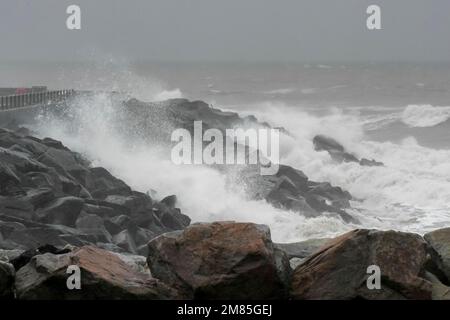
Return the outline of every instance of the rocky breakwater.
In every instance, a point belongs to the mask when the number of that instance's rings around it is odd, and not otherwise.
[[[186,229],[163,234],[149,241],[148,268],[142,257],[119,254],[92,246],[74,247],[62,250],[49,246],[40,248],[41,252],[19,254],[10,250],[0,251],[0,296],[4,299],[215,299],[328,299],[349,300],[353,299],[418,300],[437,300],[450,299],[450,279],[448,275],[449,266],[450,229],[442,229],[428,234],[423,238],[416,234],[391,231],[365,230],[354,230],[316,247],[322,241],[298,243],[294,245],[276,245],[271,241],[269,228],[251,223],[216,222],[189,225]],[[68,290],[66,268],[74,265],[81,269],[80,290]],[[289,264],[289,257],[308,255],[293,269]],[[378,277],[379,286],[373,286],[373,276]],[[379,275],[372,272],[374,266],[378,269]]]
[[[223,222],[208,224],[195,224],[182,231],[165,234],[152,240],[149,244],[148,264],[152,274],[166,284],[182,292],[185,297],[197,299],[327,299],[349,300],[354,299],[413,300],[450,299],[450,292],[448,272],[449,265],[450,229],[443,229],[427,234],[424,238],[416,234],[391,231],[368,230],[362,229],[352,231],[326,242],[317,249],[311,241],[289,245],[275,245],[271,242],[269,230],[264,226],[242,223]],[[292,270],[287,262],[290,257],[303,256],[306,252],[309,256]],[[373,285],[377,276],[380,285]],[[316,252],[308,252],[311,248]]]
[[[76,246],[93,245],[113,251],[146,255],[148,241],[156,236],[165,232],[181,229],[189,225],[190,219],[175,208],[173,201],[156,201],[146,194],[132,190],[127,184],[111,175],[105,168],[93,167],[80,155],[71,151],[60,142],[49,138],[41,139],[31,136],[24,130],[17,132],[0,129],[0,248],[30,250],[47,244],[60,247],[68,245]]]
[[[351,194],[338,186],[334,186],[325,181],[311,181],[300,169],[285,165],[281,165],[279,171],[273,175],[261,175],[258,165],[216,165],[212,167],[226,174],[231,185],[243,185],[248,197],[252,199],[263,199],[276,207],[293,211],[308,217],[315,217],[325,213],[337,215],[347,222],[358,223],[357,219],[347,212],[350,207]],[[127,125],[122,130],[135,140],[144,137],[151,137],[151,143],[155,143],[155,139],[166,145],[171,145],[171,134],[174,129],[179,128],[188,129],[193,136],[194,121],[202,121],[203,129],[214,128],[219,130],[225,135],[227,129],[240,128],[244,129],[253,128],[270,128],[269,124],[260,122],[253,116],[242,117],[236,112],[226,112],[213,107],[202,101],[191,101],[184,99],[175,99],[157,103],[145,103],[134,99],[124,102],[121,118],[121,122]],[[278,128],[282,134],[289,134],[284,128]],[[134,128],[131,132],[128,128]]]

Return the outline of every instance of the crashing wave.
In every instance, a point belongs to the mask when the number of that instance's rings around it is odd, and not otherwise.
[[[402,116],[402,122],[411,127],[430,127],[435,126],[446,121],[450,118],[450,107],[447,106],[443,107],[428,105],[409,105],[404,109]]]

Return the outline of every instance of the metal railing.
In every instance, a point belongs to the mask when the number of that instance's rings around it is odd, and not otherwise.
[[[51,103],[63,101],[75,94],[75,90],[54,90],[56,91],[51,91],[35,92],[20,94],[4,96],[0,96],[0,110],[6,110],[31,106],[35,105]]]

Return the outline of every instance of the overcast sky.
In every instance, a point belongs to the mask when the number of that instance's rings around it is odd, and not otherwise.
[[[83,60],[93,55],[101,56],[107,54],[132,60],[184,60],[203,61],[207,60],[274,61],[362,61],[390,60],[397,61],[450,61],[450,0],[235,0],[26,0],[0,0],[0,61],[19,60]],[[366,7],[371,4],[379,4],[382,9],[382,31],[368,31],[366,27]],[[78,4],[82,10],[82,31],[70,31],[66,29],[66,7],[71,4]]]

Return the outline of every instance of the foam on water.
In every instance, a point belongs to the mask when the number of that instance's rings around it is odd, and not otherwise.
[[[450,107],[437,107],[430,105],[409,105],[404,109],[402,116],[402,121],[406,124],[411,127],[431,127],[439,124],[446,121],[450,118]]]
[[[264,201],[247,200],[239,186],[227,187],[225,176],[213,169],[201,166],[175,166],[167,157],[166,150],[131,139],[121,130],[127,123],[121,123],[120,112],[124,111],[104,94],[97,94],[94,98],[79,100],[71,111],[71,123],[55,118],[42,118],[36,128],[41,135],[61,140],[69,147],[84,154],[97,165],[104,166],[135,189],[144,192],[150,189],[157,190],[159,199],[172,193],[178,195],[180,208],[195,221],[235,220],[269,224],[275,241],[284,242],[298,241],[310,238],[333,236],[357,227],[404,230],[422,233],[439,227],[448,226],[450,219],[450,151],[429,149],[418,145],[411,137],[399,143],[367,141],[365,131],[368,120],[356,112],[347,113],[337,108],[331,108],[320,116],[295,106],[289,106],[282,103],[266,102],[251,106],[229,106],[243,114],[250,113],[275,126],[282,126],[289,130],[292,136],[281,136],[281,162],[302,170],[314,181],[328,181],[351,192],[355,199],[352,212],[363,224],[358,226],[346,224],[338,218],[326,215],[316,218],[306,218],[298,214],[274,208]],[[120,82],[124,81],[126,85],[118,84],[110,77],[106,77],[102,84],[110,81],[108,88],[126,91],[145,101],[156,100],[183,96],[179,89],[167,89],[158,82],[154,83],[127,72],[121,72]],[[326,152],[315,152],[312,140],[316,134],[329,135],[343,144],[345,148],[358,156],[384,162],[386,167],[362,167],[355,163],[335,164]],[[392,122],[396,115],[390,114],[387,121]],[[410,114],[412,108],[407,107],[405,113]]]
[[[227,185],[225,176],[213,169],[196,165],[189,166],[185,165],[181,166],[174,165],[167,157],[167,150],[150,145],[145,145],[129,139],[119,127],[124,124],[118,121],[120,111],[107,95],[98,94],[93,98],[78,100],[75,107],[70,109],[70,124],[65,120],[46,115],[35,128],[43,136],[49,136],[63,141],[69,147],[83,154],[97,166],[104,166],[135,189],[141,191],[156,190],[158,199],[174,193],[178,196],[180,208],[195,221],[235,220],[266,224],[271,227],[273,239],[280,242],[289,242],[312,238],[333,236],[353,228],[337,218],[325,215],[317,218],[306,218],[296,213],[276,209],[264,201],[254,201],[246,198],[242,189],[237,185],[230,189]]]
[[[364,132],[364,122],[360,115],[354,114],[345,114],[339,109],[330,109],[326,116],[315,116],[301,110],[281,104],[266,104],[259,112],[252,109],[262,121],[284,126],[291,132],[294,137],[284,137],[282,143],[282,162],[303,170],[313,181],[328,181],[350,191],[354,197],[361,200],[353,203],[354,207],[359,209],[355,214],[360,218],[365,227],[389,228],[412,231],[422,233],[438,227],[448,226],[450,219],[450,150],[438,150],[422,147],[412,138],[405,139],[400,143],[367,141]],[[356,163],[335,164],[326,152],[316,152],[311,141],[315,134],[324,134],[334,138],[344,145],[346,149],[354,153],[360,158],[374,159],[384,162],[385,167],[363,167]]]

